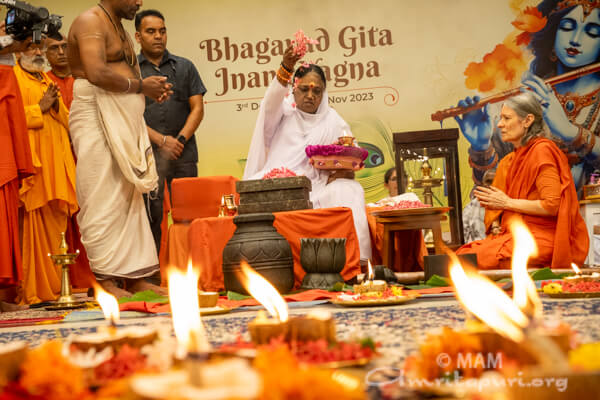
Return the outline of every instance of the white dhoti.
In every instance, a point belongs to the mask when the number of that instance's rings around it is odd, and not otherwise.
[[[77,79],[74,84],[74,96],[70,114],[70,134],[77,159],[76,189],[80,210],[77,216],[83,244],[87,253],[92,271],[100,280],[112,277],[137,278],[151,275],[158,270],[158,257],[145,208],[142,194],[155,188],[158,180],[151,147],[143,115],[145,104],[143,95],[111,93],[103,90],[82,79]]]

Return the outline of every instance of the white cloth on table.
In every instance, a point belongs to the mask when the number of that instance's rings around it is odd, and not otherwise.
[[[77,159],[76,178],[76,189],[80,210],[77,216],[83,244],[86,250],[92,270],[100,280],[115,277],[138,278],[151,275],[158,270],[158,257],[145,208],[142,193],[155,189],[158,180],[151,147],[143,116],[145,101],[142,95],[113,93],[102,90],[83,79],[77,79],[74,84],[74,96],[70,114],[70,134]]]
[[[374,203],[367,204],[367,206],[372,207],[377,207],[389,205],[392,205],[401,201],[419,201],[420,203],[420,198],[415,193],[411,192],[407,192],[394,196],[389,196],[382,199]]]
[[[243,179],[260,179],[266,173],[274,168],[286,167],[299,175],[303,175],[309,178],[312,184],[311,199],[315,208],[341,207],[351,207],[360,249],[360,259],[367,259],[371,257],[371,243],[365,208],[364,190],[358,182],[348,179],[338,179],[327,185],[329,172],[317,169],[310,165],[304,149],[309,145],[328,145],[337,142],[339,136],[351,134],[349,126],[333,108],[329,107],[327,91],[324,91],[321,104],[315,114],[304,113],[293,106],[294,98],[289,92],[289,87],[284,87],[275,78],[267,90],[261,105],[250,147]]]

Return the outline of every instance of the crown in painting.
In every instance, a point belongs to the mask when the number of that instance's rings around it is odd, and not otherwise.
[[[583,7],[584,19],[591,13],[594,8],[600,8],[600,0],[560,0],[557,4],[553,11],[553,12],[557,12],[571,7],[581,6]]]

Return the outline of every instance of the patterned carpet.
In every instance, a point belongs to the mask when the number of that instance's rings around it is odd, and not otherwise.
[[[465,320],[465,313],[454,300],[440,300],[426,299],[403,305],[374,308],[343,308],[331,305],[322,306],[332,312],[336,320],[338,338],[343,339],[354,337],[370,336],[381,342],[383,357],[377,360],[376,365],[391,365],[404,359],[407,355],[416,350],[418,344],[427,332],[443,326],[460,327]],[[572,300],[552,300],[544,299],[544,315],[546,319],[557,319],[570,324],[580,334],[581,342],[600,341],[600,299]],[[64,323],[0,329],[0,343],[6,343],[18,340],[24,340],[35,346],[45,340],[96,331],[99,326],[105,325],[105,321],[90,321],[78,323]],[[223,343],[232,342],[240,335],[248,339],[246,324],[255,317],[257,311],[234,311],[228,314],[203,318],[210,341],[216,346]],[[160,316],[122,320],[123,325],[155,326],[170,330],[171,322],[170,317]],[[305,309],[290,309],[292,315],[306,313]]]

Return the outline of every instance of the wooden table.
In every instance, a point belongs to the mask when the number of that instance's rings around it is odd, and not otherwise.
[[[373,215],[375,215],[377,223],[381,223],[384,227],[382,258],[383,264],[387,266],[393,265],[394,258],[393,237],[393,232],[404,230],[427,229],[431,229],[433,234],[435,251],[436,254],[443,254],[443,244],[441,228],[441,222],[447,219],[446,213],[450,210],[450,207],[428,207],[426,208],[415,208],[373,211]]]

